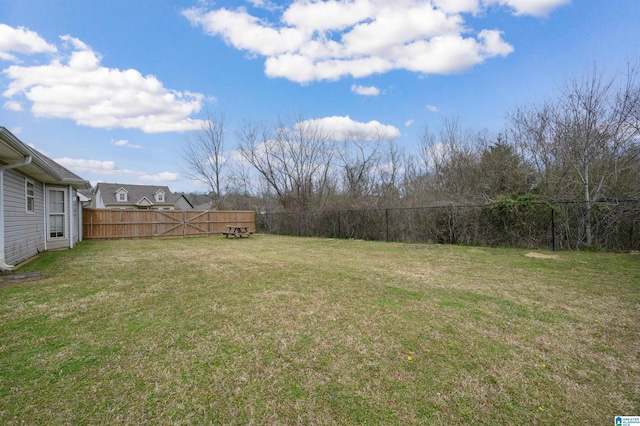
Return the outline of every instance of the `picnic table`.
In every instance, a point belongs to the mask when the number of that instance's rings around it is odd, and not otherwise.
[[[235,238],[244,236],[249,237],[251,233],[248,228],[247,226],[241,225],[228,225],[227,227],[227,231],[223,231],[222,234],[225,235],[225,238],[229,238],[227,237],[232,236]]]

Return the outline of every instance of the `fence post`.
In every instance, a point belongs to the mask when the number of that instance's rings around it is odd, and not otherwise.
[[[456,244],[455,223],[455,206],[451,206],[450,212],[449,215],[449,223],[450,243],[452,244]]]
[[[385,237],[386,242],[389,242],[389,225],[388,214],[389,210],[387,209],[385,209],[385,216],[386,234],[386,239]]]
[[[551,223],[552,243],[552,251],[556,251],[555,231],[555,210],[552,206],[551,209]]]

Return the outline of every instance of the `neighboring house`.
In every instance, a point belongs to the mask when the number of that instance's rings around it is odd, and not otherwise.
[[[124,209],[142,209],[165,210],[189,210],[194,209],[192,205],[183,194],[175,194],[171,192],[167,186],[137,185],[106,183],[98,183],[92,198],[90,205],[91,208]]]
[[[39,152],[23,143],[5,128],[0,126],[0,270],[11,270],[16,264],[33,256],[40,252],[51,249],[71,248],[82,239],[82,209],[77,190],[90,187],[89,183]]]
[[[93,192],[91,188],[86,188],[88,189],[82,189],[78,190],[78,193],[79,199],[83,207],[89,208],[93,196]]]

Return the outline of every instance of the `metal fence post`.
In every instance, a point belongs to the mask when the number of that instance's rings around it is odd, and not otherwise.
[[[555,210],[552,206],[551,209],[551,223],[552,243],[552,251],[556,251],[555,231]]]
[[[389,242],[389,221],[388,214],[389,210],[387,209],[385,209],[385,216],[386,234],[386,239],[385,237],[386,242]]]

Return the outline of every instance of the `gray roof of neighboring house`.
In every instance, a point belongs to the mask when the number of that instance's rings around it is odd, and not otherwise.
[[[98,183],[96,187],[96,193],[99,189],[104,204],[109,205],[114,204],[135,205],[145,197],[154,205],[175,205],[176,201],[181,197],[188,201],[182,194],[175,194],[171,192],[167,186],[143,185],[138,185],[111,183]],[[127,192],[128,202],[118,202],[116,198],[116,193],[120,188],[124,188]],[[155,202],[155,195],[158,190],[162,190],[165,195],[165,202]]]
[[[8,164],[14,164],[28,156],[32,157],[31,163],[18,168],[21,172],[38,180],[46,183],[65,184],[71,185],[78,189],[90,187],[90,183],[67,169],[38,151],[25,144],[4,127],[0,126],[0,138],[9,149],[0,153],[0,158]]]

